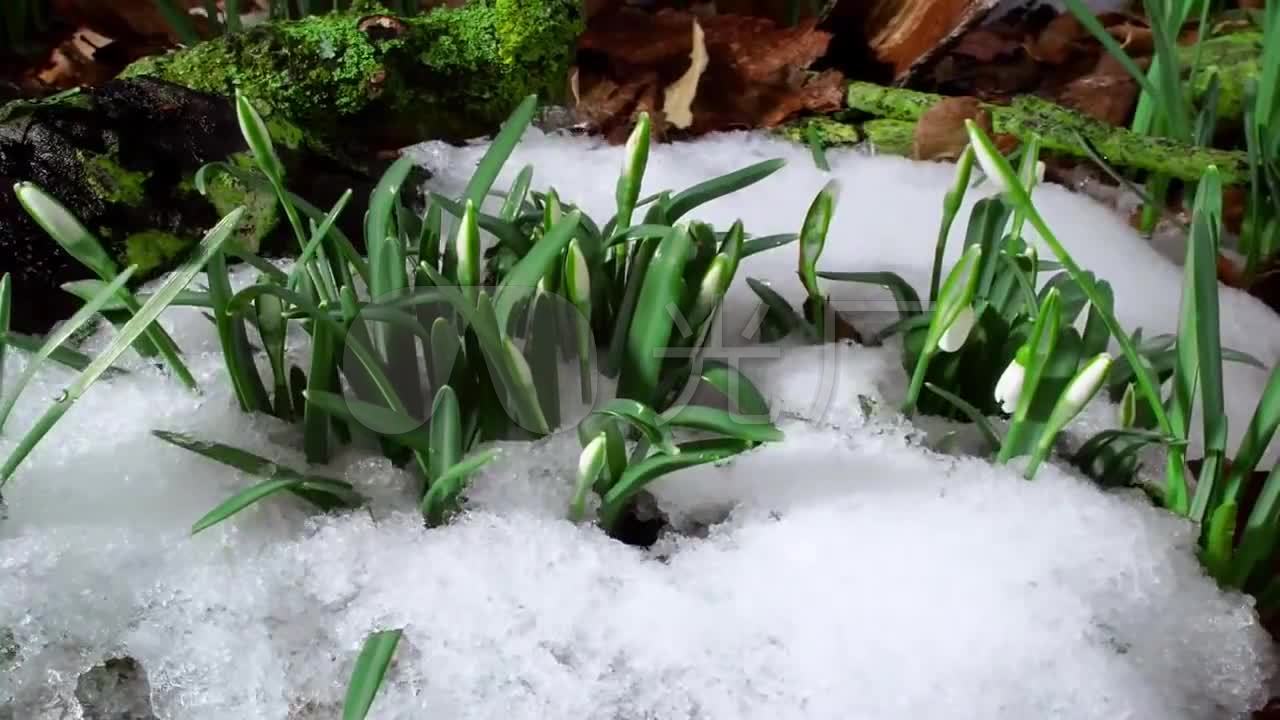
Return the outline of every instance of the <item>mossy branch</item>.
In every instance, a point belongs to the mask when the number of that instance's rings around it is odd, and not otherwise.
[[[1123,128],[1115,127],[1037,97],[1021,96],[1008,105],[986,104],[995,133],[1013,135],[1022,141],[1038,136],[1044,149],[1078,157],[1089,156],[1077,137],[1082,136],[1091,142],[1109,162],[1118,167],[1148,171],[1188,181],[1198,180],[1206,166],[1217,165],[1225,184],[1240,184],[1248,180],[1247,159],[1243,153],[1187,145],[1163,138],[1142,136]],[[911,127],[925,111],[944,98],[938,95],[853,81],[848,88],[847,103],[851,109],[896,122],[890,123],[863,123],[864,132],[871,126],[890,141],[881,151],[908,153],[910,142],[902,143],[906,128]]]

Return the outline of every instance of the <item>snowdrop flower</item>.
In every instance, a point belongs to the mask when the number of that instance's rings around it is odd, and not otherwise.
[[[1066,420],[1073,417],[1091,400],[1101,387],[1111,367],[1113,360],[1109,354],[1104,352],[1096,356],[1085,364],[1068,385],[1058,403],[1067,414]]]
[[[1038,184],[1043,183],[1046,170],[1046,165],[1044,161],[1037,160],[1036,165],[1036,183]]]
[[[987,136],[972,120],[966,120],[966,128],[977,160],[985,175],[1002,194],[1008,192],[1018,180],[1012,168]]]
[[[573,305],[580,308],[590,301],[590,275],[585,256],[581,248],[580,242],[576,238],[570,241],[567,253],[564,274],[564,280],[565,294]]]
[[[994,395],[1002,410],[1008,414],[1012,414],[1017,406],[1026,374],[1026,368],[1024,363],[1025,347],[1020,349],[998,380]]]
[[[948,353],[957,351],[963,346],[975,323],[976,316],[972,306],[965,306],[946,329],[938,342],[938,349]]]
[[[1136,391],[1134,383],[1128,383],[1117,410],[1117,422],[1120,428],[1133,428],[1136,420]]]

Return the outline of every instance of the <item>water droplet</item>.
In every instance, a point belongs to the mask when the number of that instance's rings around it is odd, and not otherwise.
[[[65,390],[61,390],[55,398],[54,402],[59,404],[64,403],[69,399],[69,393]]]

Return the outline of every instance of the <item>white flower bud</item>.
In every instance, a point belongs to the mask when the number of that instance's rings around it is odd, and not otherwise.
[[[965,343],[976,321],[976,316],[972,306],[965,306],[944,332],[938,342],[939,351],[950,353],[959,350]]]
[[[1021,360],[1021,351],[1004,371],[998,381],[995,390],[994,397],[1006,414],[1011,414],[1015,411],[1025,379],[1026,369]]]

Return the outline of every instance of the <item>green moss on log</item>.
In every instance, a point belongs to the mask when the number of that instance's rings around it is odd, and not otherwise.
[[[1195,48],[1191,46],[1182,46],[1179,50],[1180,61],[1187,72],[1187,85],[1191,91],[1191,96],[1198,101],[1204,97],[1214,77],[1218,79],[1219,89],[1217,113],[1220,123],[1242,118],[1247,82],[1261,76],[1261,56],[1263,48],[1262,33],[1250,31],[1225,34],[1207,39],[1200,45],[1198,63]]]
[[[124,167],[110,154],[95,155],[87,153],[79,153],[84,173],[85,181],[102,202],[109,204],[121,204],[129,206],[137,206],[146,202],[146,192],[145,183],[151,173],[130,170]]]
[[[229,95],[239,88],[268,114],[279,113],[312,132],[330,137],[355,117],[421,136],[465,137],[494,129],[528,93],[553,98],[563,94],[575,42],[583,26],[579,0],[475,0],[460,8],[440,8],[421,16],[368,21],[366,14],[348,12],[313,16],[300,20],[269,23],[163,56],[142,59],[126,70],[124,76],[151,75],[197,90]]]
[[[788,123],[779,128],[776,132],[789,139],[805,145],[810,144],[810,133],[816,133],[817,138],[823,147],[836,147],[856,145],[863,139],[856,126],[833,117],[817,116],[801,119]]]
[[[893,119],[882,118],[867,121],[862,124],[862,129],[867,138],[868,143],[878,152],[892,155],[911,156],[914,140],[915,123]]]
[[[1217,165],[1225,183],[1234,184],[1248,182],[1247,160],[1243,153],[1190,146],[1166,139],[1143,136],[1096,120],[1082,114],[1033,96],[1017,97],[1010,105],[987,105],[995,133],[1012,135],[1022,140],[1037,136],[1045,149],[1079,157],[1088,157],[1077,136],[1089,139],[1112,165],[1159,173],[1187,181],[1197,181],[1208,165]],[[848,88],[847,101],[850,108],[879,117],[905,122],[912,126],[924,110],[943,99],[940,95],[884,87],[862,82],[852,82]],[[901,127],[893,129],[886,126],[881,131],[901,133]]]

